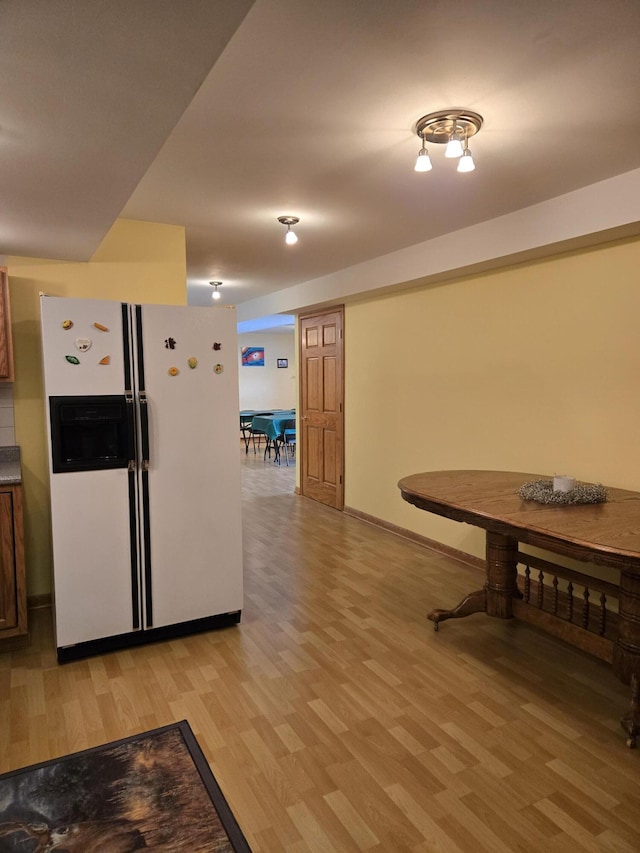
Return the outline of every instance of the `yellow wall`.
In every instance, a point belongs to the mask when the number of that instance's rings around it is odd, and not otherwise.
[[[46,445],[41,357],[39,291],[50,295],[149,303],[186,304],[186,257],[184,227],[124,220],[117,220],[90,261],[79,263],[9,256],[6,260],[9,277],[15,364],[14,402],[16,440],[21,449],[25,518],[25,549],[28,595],[45,595],[51,590],[50,519],[47,449]]]
[[[634,239],[421,289],[350,306],[346,310],[345,395],[346,505],[480,557],[485,545],[481,531],[421,511],[402,501],[396,483],[403,475],[422,471],[444,469],[499,469],[545,474],[568,473],[581,480],[640,490],[640,334],[637,327],[640,314],[640,240]]]

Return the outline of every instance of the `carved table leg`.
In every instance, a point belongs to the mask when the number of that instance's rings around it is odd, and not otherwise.
[[[451,610],[437,609],[432,610],[428,615],[428,619],[434,622],[434,630],[438,632],[439,622],[452,618],[460,618],[465,617],[474,613],[486,611],[486,592],[484,588],[482,590],[476,591],[468,594],[456,607]]]
[[[629,712],[622,717],[621,724],[628,737],[626,743],[629,748],[635,748],[637,744],[637,740],[640,733],[640,679],[637,675],[633,674],[631,678],[631,706]]]
[[[517,585],[517,561],[518,541],[502,534],[487,531],[486,537],[487,605],[487,613],[492,616],[505,619],[512,618],[512,597],[521,597]]]
[[[621,725],[628,736],[627,745],[631,747],[635,746],[637,738],[640,734],[640,576],[625,573],[624,569],[621,573],[619,607],[618,634],[613,653],[613,672],[625,683],[631,683],[632,694],[630,711],[622,718]]]
[[[428,619],[434,622],[434,630],[438,630],[439,622],[454,618],[462,618],[477,612],[486,612],[492,616],[500,618],[512,618],[512,597],[522,597],[517,585],[517,559],[518,541],[512,538],[501,534],[486,531],[486,566],[487,580],[483,589],[469,594],[452,610],[434,609],[428,615]]]

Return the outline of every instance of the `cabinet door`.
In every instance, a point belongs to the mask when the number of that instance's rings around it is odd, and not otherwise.
[[[13,528],[13,505],[11,492],[0,492],[0,632],[18,626],[18,610]]]
[[[12,336],[7,271],[5,267],[0,267],[0,381],[13,381],[14,377]]]

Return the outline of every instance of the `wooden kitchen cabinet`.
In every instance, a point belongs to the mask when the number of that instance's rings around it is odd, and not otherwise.
[[[0,267],[0,382],[13,382],[14,378],[13,350],[9,296],[7,271],[6,267]]]
[[[18,485],[2,486],[0,488],[0,652],[26,645],[28,641],[27,624],[27,610],[24,553],[22,501],[22,487]]]

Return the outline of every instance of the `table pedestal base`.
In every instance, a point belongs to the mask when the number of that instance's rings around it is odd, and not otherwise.
[[[622,717],[621,724],[623,729],[628,736],[626,744],[630,748],[635,748],[637,745],[637,740],[640,735],[640,677],[634,674],[631,678],[631,704],[629,712]]]
[[[470,593],[452,610],[436,609],[432,610],[428,615],[428,619],[434,622],[434,630],[438,632],[439,626],[439,622],[453,618],[462,618],[477,612],[486,612],[487,608],[487,602],[486,589],[484,589]]]
[[[428,619],[434,622],[434,630],[438,630],[439,622],[452,618],[462,618],[477,612],[485,612],[489,615],[499,618],[513,618],[512,597],[522,598],[517,585],[517,559],[518,543],[516,539],[498,533],[487,531],[486,538],[486,583],[482,590],[470,593],[452,610],[434,609],[428,615]]]
[[[635,748],[640,732],[640,577],[623,569],[621,573],[620,586],[618,635],[613,652],[613,671],[625,683],[631,683],[631,705],[629,711],[621,720],[622,727],[628,736],[627,746]]]
[[[513,618],[512,598],[523,598],[517,586],[517,539],[487,531],[486,566],[486,582],[484,587],[465,596],[457,606],[450,610],[436,609],[429,612],[427,618],[434,623],[434,630],[438,631],[440,622],[450,619],[463,618],[478,612],[485,612],[491,616],[504,619]],[[620,587],[619,636],[613,650],[613,671],[625,683],[631,683],[631,703],[629,711],[621,718],[621,725],[627,736],[627,747],[634,748],[637,744],[640,732],[640,578],[623,573]]]

